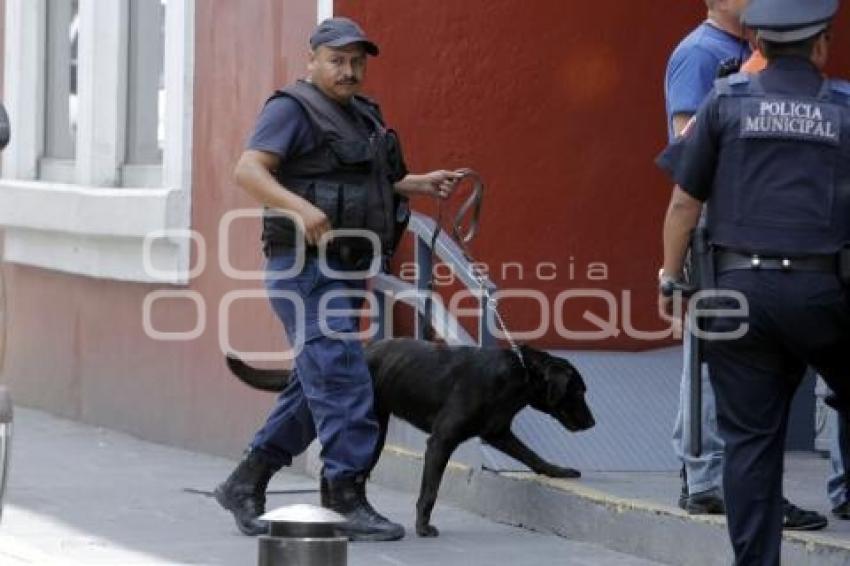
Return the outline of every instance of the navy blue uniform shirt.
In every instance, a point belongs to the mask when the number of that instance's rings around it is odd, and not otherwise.
[[[268,101],[260,113],[253,133],[247,145],[247,149],[263,151],[277,155],[284,162],[295,157],[308,153],[316,148],[318,144],[316,135],[305,111],[298,102],[288,96],[278,96]],[[373,125],[367,122],[349,107],[342,106],[343,110],[350,114],[358,126],[367,136],[374,131]]]
[[[259,116],[253,133],[247,145],[247,149],[262,151],[277,155],[283,161],[305,154],[313,150],[317,144],[316,137],[305,111],[300,104],[288,96],[280,96],[269,101],[262,110]]]
[[[723,134],[718,111],[721,102],[713,89],[699,110],[695,118],[679,140],[674,141],[659,157],[658,164],[670,174],[675,182],[687,193],[696,199],[704,202],[710,197],[718,164],[718,157]],[[792,57],[787,57],[771,61],[766,69],[759,74],[762,86],[767,93],[810,96],[816,96],[821,88],[823,77],[814,65],[807,59]]]

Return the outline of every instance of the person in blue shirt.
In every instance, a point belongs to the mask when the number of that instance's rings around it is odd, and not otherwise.
[[[695,113],[714,83],[721,65],[733,61],[740,63],[750,55],[750,48],[740,24],[740,16],[747,0],[706,0],[709,16],[678,44],[669,59],[665,76],[665,97],[669,140],[681,133],[684,126]]]
[[[669,141],[679,136],[711,90],[722,68],[737,68],[753,54],[741,22],[741,15],[748,4],[747,0],[706,0],[708,18],[687,35],[674,50],[668,62],[665,80],[665,98]],[[685,339],[683,371],[680,386],[680,400],[674,429],[673,444],[677,455],[683,463],[682,472],[683,483],[678,506],[692,514],[722,514],[725,509],[722,492],[723,443],[717,428],[714,393],[704,369],[702,377],[702,444],[699,457],[693,456],[688,445],[690,394],[690,341]],[[787,529],[808,530],[823,528],[827,523],[826,518],[816,512],[802,509],[784,500],[784,524]]]
[[[711,89],[722,65],[731,64],[749,56],[751,51],[739,19],[747,0],[706,0],[708,11],[707,19],[687,35],[674,50],[668,62],[665,80],[665,94],[668,134],[670,142],[680,135]],[[690,395],[690,341],[685,339],[683,371],[681,378],[679,405],[673,433],[674,450],[683,464],[682,471],[683,483],[678,505],[692,514],[722,514],[724,510],[721,490],[723,458],[723,443],[717,431],[713,391],[706,376],[702,375],[702,444],[699,458],[692,455],[688,442]]]

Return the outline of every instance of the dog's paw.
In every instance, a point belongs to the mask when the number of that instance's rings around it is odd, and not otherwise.
[[[575,469],[571,468],[566,468],[554,466],[552,468],[545,471],[544,475],[554,478],[558,478],[573,479],[581,477],[581,472]]]
[[[439,536],[439,531],[435,526],[428,524],[422,525],[416,524],[416,532],[418,536],[423,537],[435,537]]]

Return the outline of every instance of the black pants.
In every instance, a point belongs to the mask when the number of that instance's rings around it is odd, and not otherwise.
[[[718,288],[740,292],[747,300],[749,315],[743,318],[713,318],[706,327],[713,332],[732,332],[745,322],[749,328],[742,337],[730,340],[707,340],[706,354],[716,398],[719,431],[725,442],[724,488],[729,532],[737,565],[779,565],[782,519],[781,501],[785,434],[790,403],[808,365],[814,367],[835,391],[840,402],[847,403],[850,398],[850,310],[845,292],[836,276],[824,273],[740,270],[719,275]],[[720,299],[717,306],[729,308],[735,305],[732,299]]]

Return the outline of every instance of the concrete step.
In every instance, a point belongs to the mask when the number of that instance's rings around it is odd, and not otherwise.
[[[438,501],[455,505],[496,521],[599,545],[627,554],[667,564],[703,566],[728,565],[732,559],[724,518],[715,516],[691,516],[674,506],[680,482],[675,473],[586,473],[581,480],[555,480],[528,473],[496,473],[451,462],[444,476]],[[850,565],[850,524],[830,517],[830,524],[825,530],[813,533],[785,532],[783,548],[783,564],[822,566]],[[827,514],[829,506],[824,493],[827,462],[812,455],[791,455],[786,466],[786,496],[797,504]],[[421,475],[422,454],[389,445],[371,479],[377,483],[397,489],[418,492]],[[439,527],[439,509],[433,516],[433,523]]]

